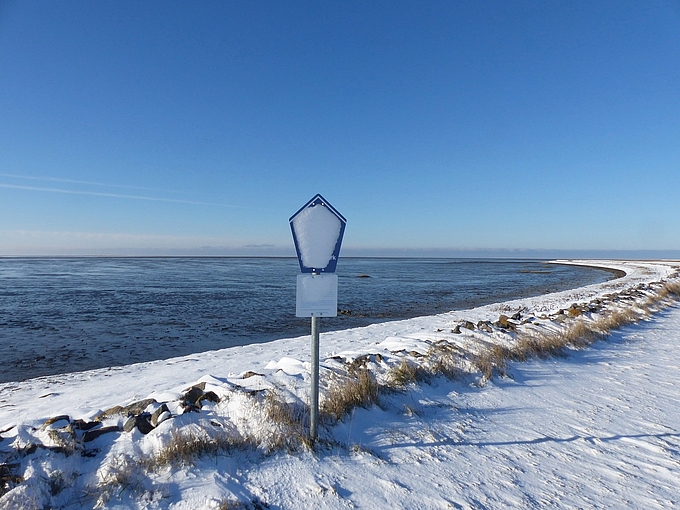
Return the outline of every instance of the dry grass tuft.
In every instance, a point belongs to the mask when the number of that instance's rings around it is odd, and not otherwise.
[[[599,318],[593,322],[593,329],[594,329],[603,335],[607,335],[612,331],[637,322],[646,316],[648,316],[644,310],[629,308],[616,310]]]
[[[56,470],[49,473],[48,480],[49,491],[52,496],[55,496],[59,494],[65,489],[70,486],[74,476],[70,477],[71,479],[69,481],[63,471],[59,470]]]
[[[584,348],[591,344],[602,336],[600,333],[584,320],[579,320],[574,323],[565,331],[560,334],[565,347],[570,346],[577,348]]]
[[[627,308],[611,311],[592,321],[581,319],[573,323],[564,330],[554,333],[544,333],[532,332],[520,334],[516,343],[510,351],[510,359],[521,361],[534,357],[548,357],[562,354],[566,347],[583,348],[615,330],[637,322],[652,315],[654,307],[665,304],[671,299],[680,299],[680,282],[675,281],[666,284],[656,293],[643,301]],[[480,356],[477,365],[485,376],[490,373],[494,364],[492,354],[487,352],[486,356]]]
[[[124,490],[135,488],[138,484],[138,468],[133,459],[128,456],[121,455],[113,458],[105,465],[101,468],[97,474],[99,481],[96,487],[93,491],[97,498],[94,508],[102,508],[106,506],[110,499],[121,494]]]
[[[677,299],[678,298],[680,298],[680,281],[672,281],[674,282],[669,282],[664,285],[664,290],[669,294],[673,296]]]
[[[402,389],[411,383],[425,382],[429,381],[432,375],[430,371],[422,365],[415,362],[410,362],[406,359],[402,359],[401,363],[395,367],[391,369],[387,377],[387,388],[392,389]]]
[[[264,510],[265,508],[269,508],[269,505],[263,504],[257,498],[249,502],[242,502],[237,500],[229,499],[225,499],[215,507],[218,510]]]
[[[267,421],[264,442],[265,449],[271,451],[284,449],[290,452],[296,451],[302,446],[309,448],[313,446],[309,439],[308,431],[305,424],[309,422],[309,406],[286,402],[276,391],[267,391],[264,400],[264,408]]]
[[[197,458],[207,455],[215,455],[221,452],[227,452],[243,443],[237,439],[226,434],[212,435],[208,434],[206,430],[197,427],[190,429],[181,429],[173,432],[168,441],[166,441],[162,449],[154,455],[141,461],[140,465],[149,470],[155,470],[169,466],[181,466],[192,465]]]
[[[503,346],[494,344],[483,349],[477,354],[473,361],[475,367],[482,373],[483,381],[490,380],[494,374],[499,374],[503,376],[507,375],[507,362],[510,358],[510,350]]]
[[[528,333],[530,334],[521,335],[516,343],[511,350],[512,359],[523,361],[533,358],[545,358],[553,356],[560,356],[564,354],[564,349],[569,343],[568,336],[563,333],[550,334]]]
[[[72,454],[79,449],[79,445],[76,440],[72,432],[61,430],[47,430],[47,436],[54,446],[52,448],[68,456]]]
[[[432,346],[426,354],[427,366],[429,371],[433,376],[442,375],[450,380],[460,380],[466,373],[463,367],[463,362],[464,356],[456,345],[444,341],[440,341]]]
[[[14,469],[19,468],[18,464],[1,463],[0,466],[0,497],[11,490],[16,486],[25,481],[24,478],[15,473],[14,474]]]
[[[591,344],[602,335],[601,329],[581,318],[571,324],[564,330],[553,333],[541,333],[533,331],[519,335],[516,343],[510,350],[511,360],[524,361],[531,358],[545,358],[553,356],[560,356],[564,354],[564,349],[568,347],[583,348]]]
[[[357,407],[367,407],[379,403],[380,387],[375,378],[368,369],[357,369],[354,373],[335,382],[335,384],[331,385],[321,404],[320,412],[322,417],[331,421],[337,422]]]

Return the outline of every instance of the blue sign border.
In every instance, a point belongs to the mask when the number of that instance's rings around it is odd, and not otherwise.
[[[336,270],[337,263],[347,221],[322,195],[317,194],[295,213],[290,217],[289,222],[300,267],[301,273],[334,273]],[[332,257],[326,267],[322,268],[316,268],[304,266],[303,264],[298,241],[293,224],[294,218],[304,210],[309,207],[314,207],[320,205],[326,207],[340,220],[341,224],[340,232],[334,248]]]

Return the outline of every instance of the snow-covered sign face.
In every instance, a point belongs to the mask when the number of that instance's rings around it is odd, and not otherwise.
[[[346,220],[338,213],[318,194],[290,219],[291,228],[302,273],[318,273],[335,271]]]

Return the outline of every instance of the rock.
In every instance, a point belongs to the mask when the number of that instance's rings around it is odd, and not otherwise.
[[[212,391],[207,391],[209,392],[206,392],[200,397],[199,402],[202,402],[201,403],[206,400],[210,402],[219,403],[221,400],[217,394]]]
[[[504,315],[500,315],[498,320],[494,325],[499,328],[511,331],[516,331],[516,324],[510,321],[508,317]]]
[[[118,405],[112,407],[100,413],[93,418],[94,421],[100,422],[118,415],[127,416],[135,416],[144,412],[149,405],[156,403],[155,399],[151,398],[135,402],[123,407]]]
[[[172,418],[172,414],[168,411],[162,413],[157,417],[156,422],[156,426],[165,421],[168,419]]]
[[[511,319],[514,320],[520,320],[522,316],[521,317],[521,312],[518,311],[518,312],[513,315],[512,315]]]
[[[120,428],[117,426],[110,426],[104,427],[98,429],[90,430],[86,431],[82,438],[82,442],[90,442],[94,440],[104,434],[112,432],[119,432]]]
[[[127,418],[129,419],[124,423],[123,427],[123,431],[126,432],[130,432],[135,428],[136,424],[136,417],[132,416],[134,417]]]
[[[354,370],[366,368],[368,362],[371,361],[370,354],[364,354],[353,359],[349,365],[349,370]]]
[[[568,316],[574,318],[580,316],[583,314],[583,310],[580,306],[576,304],[572,304],[568,311]]]
[[[195,385],[194,385],[186,391],[188,391],[193,388],[198,388],[204,391],[206,386],[206,382],[204,381],[202,381]]]
[[[150,415],[139,415],[136,424],[138,429],[141,433],[145,435],[152,431],[155,427],[150,423]]]
[[[64,427],[70,423],[70,417],[67,415],[59,415],[45,421],[45,423],[41,426],[40,430],[43,431],[52,425],[60,421],[65,421],[68,422],[56,428],[60,428]]]
[[[475,324],[470,321],[465,321],[465,322],[462,326],[467,329],[470,330],[474,330],[475,328]]]
[[[494,331],[493,330],[491,326],[492,325],[490,321],[479,321],[477,324],[477,329],[484,331],[488,333],[492,333]]]
[[[93,418],[94,421],[98,421],[100,422],[108,418],[122,414],[123,407],[119,405],[116,405],[100,413]]]
[[[456,325],[452,330],[451,332],[455,334],[461,334],[461,329],[460,325]]]
[[[242,379],[246,379],[255,376],[262,376],[265,374],[261,374],[251,371],[247,371],[242,375]]]
[[[78,419],[71,422],[74,429],[82,431],[87,431],[100,425],[102,423],[94,421],[90,422],[86,422],[82,419]]]
[[[351,310],[346,310],[338,309],[337,312],[338,315],[349,316],[353,315],[352,314]]]
[[[183,396],[181,401],[185,411],[198,411],[202,406],[202,402],[206,400],[219,403],[221,400],[218,395],[211,391],[205,392],[205,382],[203,382],[190,388]]]
[[[148,413],[144,413],[136,416],[132,416],[124,423],[123,430],[126,432],[130,432],[136,427],[141,433],[145,435],[154,429],[154,427],[150,421],[151,415]]]
[[[167,412],[170,416],[163,419],[166,419],[171,416],[168,408],[166,404],[164,403],[157,408],[151,416],[150,422],[155,428],[159,423],[165,420],[160,420],[161,415]]]
[[[199,400],[202,396],[204,392],[205,384],[202,389],[199,385],[191,387],[183,396],[182,398],[184,405],[199,405]]]
[[[553,321],[560,323],[561,323],[567,320],[567,315],[563,312],[565,311],[561,310],[562,313],[557,314],[553,319]]]
[[[156,403],[156,400],[152,398],[146,399],[130,404],[127,406],[123,407],[123,412],[130,416],[135,415],[139,415],[143,413],[149,405]]]

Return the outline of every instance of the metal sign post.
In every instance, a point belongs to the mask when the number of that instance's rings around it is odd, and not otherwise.
[[[290,224],[301,272],[297,277],[296,300],[296,317],[311,317],[312,363],[310,405],[310,436],[312,440],[318,439],[319,369],[319,318],[324,316],[328,317],[337,316],[337,286],[338,280],[335,271],[346,223],[346,219],[338,212],[320,195],[316,195],[288,220]]]
[[[312,347],[311,351],[312,361],[311,385],[310,406],[310,438],[314,440],[318,439],[318,426],[319,388],[319,316],[311,316],[311,327]]]

